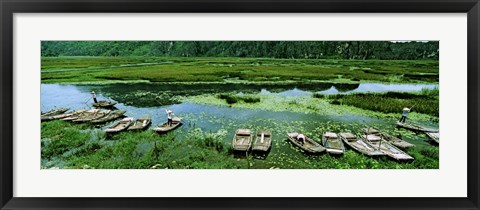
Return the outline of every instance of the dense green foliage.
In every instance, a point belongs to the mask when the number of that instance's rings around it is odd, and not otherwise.
[[[217,97],[221,99],[225,99],[228,104],[232,104],[236,103],[240,101],[244,101],[246,103],[257,103],[261,101],[262,100],[258,97],[254,96],[243,96],[231,94],[223,93],[225,94],[219,94]]]
[[[439,59],[439,41],[421,42],[401,42],[379,41],[42,41],[41,46],[41,56],[165,56],[188,57],[247,57],[313,59],[329,58],[342,59],[370,59],[393,60]]]
[[[331,104],[341,105],[341,104],[353,106],[364,109],[386,113],[397,113],[401,114],[401,110],[405,107],[412,108],[413,111],[426,114],[437,117],[439,116],[439,89],[429,90],[424,89],[421,93],[401,93],[397,92],[377,93],[365,93],[329,95],[314,94],[314,97],[321,98],[328,98]]]
[[[155,57],[42,57],[42,83],[76,83],[85,82],[96,83],[105,81],[110,82],[148,81],[153,82],[207,82],[242,81],[268,82],[295,81],[309,82],[313,80],[317,80],[341,83],[364,81],[374,81],[398,83],[433,82],[438,82],[438,60],[345,60],[323,59],[282,59],[260,58],[201,58]]]

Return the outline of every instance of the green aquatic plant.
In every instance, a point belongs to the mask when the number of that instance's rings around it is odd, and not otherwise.
[[[423,90],[422,92],[416,93],[395,92],[379,93],[366,93],[344,94],[337,94],[328,98],[330,103],[336,105],[347,105],[369,110],[390,114],[391,113],[400,113],[404,107],[410,107],[415,112],[426,114],[436,117],[439,117],[439,99],[438,90],[427,91]],[[312,96],[316,98],[323,96],[317,95]]]

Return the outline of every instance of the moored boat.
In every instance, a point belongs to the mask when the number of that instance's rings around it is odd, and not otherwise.
[[[151,117],[147,116],[143,117],[142,117],[135,120],[134,121],[128,128],[127,130],[130,131],[138,131],[145,130],[151,123]]]
[[[264,152],[268,151],[271,147],[272,139],[272,134],[270,130],[261,130],[257,131],[255,139],[252,145],[252,151],[257,151]]]
[[[45,116],[41,116],[41,121],[44,122],[42,121],[47,121],[51,120],[60,119],[76,114],[80,113],[86,110],[77,110],[79,111],[74,111],[66,113],[61,113],[61,114]]]
[[[99,108],[103,108],[107,109],[112,108],[117,104],[116,102],[108,101],[99,101],[95,103],[93,103],[93,106]]]
[[[306,152],[311,153],[320,153],[325,151],[325,148],[321,145],[312,139],[309,138],[305,136],[305,142],[304,144],[300,143],[297,139],[297,136],[300,134],[298,133],[287,133],[288,139],[288,140],[294,144],[299,147]]]
[[[434,133],[438,132],[438,130],[430,128],[425,127],[418,125],[403,123],[397,121],[396,124],[399,127],[407,129],[412,131],[419,132],[427,132]]]
[[[116,133],[123,131],[129,127],[133,122],[133,118],[128,117],[121,120],[108,127],[105,131],[106,132],[111,134]]]
[[[335,133],[329,132],[327,132],[322,135],[322,143],[325,148],[327,152],[327,153],[331,154],[340,155],[344,153],[345,149],[344,145],[343,145],[342,141],[339,136]]]
[[[46,121],[55,119],[54,117],[58,115],[60,115],[66,112],[70,108],[58,108],[51,110],[47,112],[41,114],[41,121]]]
[[[67,117],[61,118],[61,120],[66,121],[71,121],[84,117],[88,116],[94,113],[99,111],[99,109],[89,109],[91,110],[86,110],[82,112],[73,113],[73,114]]]
[[[395,146],[403,149],[407,149],[415,146],[415,145],[396,137],[386,133],[373,128],[364,128],[363,130],[365,134],[376,134],[381,135],[382,138]]]
[[[80,114],[88,110],[82,109],[80,110],[79,110],[71,112],[65,113],[58,115],[57,115],[50,117],[53,119],[61,119],[72,116]]]
[[[361,138],[351,133],[346,132],[338,134],[340,137],[346,145],[350,146],[353,149],[363,154],[370,156],[375,156],[384,155],[386,154],[371,145],[367,142],[365,141]]]
[[[378,134],[369,134],[361,135],[361,138],[365,141],[369,143],[374,148],[381,151],[387,155],[388,156],[394,159],[399,161],[402,160],[411,160],[415,159],[403,151],[393,145],[387,141],[383,139],[382,135],[377,133]]]
[[[107,115],[111,111],[109,110],[102,109],[95,112],[93,112],[88,115],[80,117],[76,119],[72,120],[73,122],[80,123],[89,122],[89,121],[98,119],[103,117]]]
[[[427,132],[425,133],[430,140],[437,143],[438,145],[439,143],[439,136],[440,138],[439,132]]]
[[[91,122],[89,123],[98,124],[109,122],[118,118],[123,117],[126,111],[122,110],[116,110],[112,111],[106,115],[100,118],[93,120],[89,121]]]
[[[181,118],[175,117],[173,117],[172,120],[172,124],[170,125],[168,125],[168,122],[166,122],[163,124],[153,129],[155,132],[160,133],[165,133],[173,130],[177,128],[182,125]]]
[[[68,110],[70,109],[68,108],[56,108],[54,109],[53,109],[44,113],[41,113],[41,116],[51,116],[61,114],[67,111]]]
[[[247,151],[251,148],[253,137],[252,138],[252,133],[250,129],[237,129],[232,141],[232,147],[234,151]]]

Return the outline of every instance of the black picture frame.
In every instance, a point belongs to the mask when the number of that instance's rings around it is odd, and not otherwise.
[[[1,70],[0,112],[1,124],[0,130],[1,136],[0,153],[1,157],[0,172],[0,209],[65,209],[69,208],[92,209],[253,209],[374,209],[479,209],[479,175],[479,146],[478,142],[479,132],[479,76],[479,20],[480,6],[478,0],[407,0],[403,1],[395,0],[339,0],[335,1],[327,0],[222,0],[100,0],[96,1],[62,0],[0,0],[1,16],[1,48],[2,56],[0,56]],[[223,13],[255,13],[259,12],[274,13],[280,12],[319,13],[467,13],[468,23],[468,146],[468,178],[467,197],[463,198],[279,198],[37,198],[13,197],[13,139],[13,111],[16,107],[13,103],[13,15],[17,13],[158,13],[200,13],[204,12]]]

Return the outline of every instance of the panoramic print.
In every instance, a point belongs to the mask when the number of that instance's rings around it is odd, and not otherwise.
[[[439,41],[41,41],[41,169],[439,169]]]

